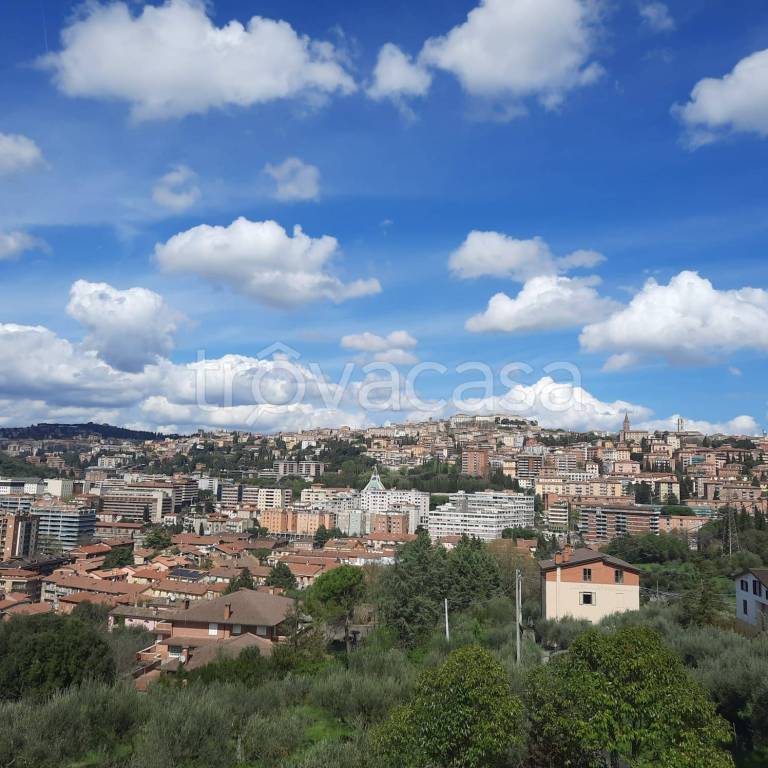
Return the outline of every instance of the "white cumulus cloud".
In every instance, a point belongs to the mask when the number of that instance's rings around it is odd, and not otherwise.
[[[318,168],[295,157],[291,157],[277,165],[267,164],[264,171],[276,181],[274,196],[277,200],[286,201],[316,200],[319,196],[320,173]]]
[[[517,239],[500,232],[472,230],[461,245],[449,256],[449,270],[459,278],[475,278],[485,276],[508,278],[520,282],[542,275],[554,275],[560,272],[581,268],[591,268],[603,262],[606,258],[596,251],[581,249],[559,258],[554,255],[549,245],[539,236],[528,239]]]
[[[762,137],[768,136],[768,48],[754,53],[739,61],[731,72],[720,78],[704,78],[694,86],[687,104],[673,106],[673,111],[683,122],[688,132],[689,141],[692,147],[698,147],[715,141],[734,132],[754,133]]]
[[[117,369],[130,372],[139,372],[148,364],[167,354],[173,348],[174,336],[181,318],[179,314],[168,307],[160,295],[145,288],[135,287],[120,291],[107,283],[93,283],[78,279],[71,287],[67,312],[90,331],[85,346],[96,351],[106,363]]]
[[[211,109],[232,106],[246,107],[270,101],[307,95],[325,95],[354,92],[356,86],[333,45],[298,34],[288,22],[255,16],[244,24],[234,19],[218,28],[209,16],[204,0],[168,0],[160,5],[144,5],[134,14],[134,5],[125,2],[89,3],[62,32],[62,48],[40,59],[41,66],[51,70],[57,87],[68,96],[128,101],[135,119],[161,119],[204,113]]]
[[[329,272],[330,261],[340,252],[337,240],[327,235],[316,238],[309,237],[297,225],[291,235],[275,221],[256,222],[240,217],[228,226],[200,225],[175,235],[166,242],[155,245],[155,257],[160,267],[167,272],[192,273],[230,287],[267,305],[282,307],[291,307],[322,299],[338,302],[381,292],[380,282],[374,278],[356,280],[346,283]]]
[[[405,365],[417,363],[418,359],[415,355],[407,350],[414,348],[418,342],[411,334],[404,330],[397,330],[383,336],[368,332],[346,335],[341,340],[341,346],[346,349],[350,349],[372,354],[373,361],[389,363],[395,365]]]
[[[425,44],[419,59],[421,63],[453,73],[467,92],[475,96],[505,98],[522,110],[526,98],[534,97],[546,108],[556,108],[570,90],[595,82],[603,70],[593,59],[597,18],[596,4],[590,0],[483,0],[480,4],[468,14],[466,21],[450,30],[446,35],[429,39]]]
[[[8,175],[33,169],[43,164],[43,155],[37,144],[31,139],[25,136],[17,134],[8,134],[0,133],[0,175]]]
[[[432,80],[432,76],[428,70],[417,62],[413,62],[399,47],[391,43],[386,43],[379,52],[373,75],[373,81],[366,92],[372,99],[379,100],[389,99],[398,102],[404,97],[424,96],[429,90]]]
[[[159,205],[175,213],[181,213],[196,204],[201,199],[201,192],[198,186],[194,183],[197,176],[194,171],[185,165],[178,165],[162,176],[154,186],[152,192],[153,200]]]
[[[683,271],[672,278],[666,286],[650,278],[629,303],[606,319],[586,326],[580,336],[581,347],[588,352],[607,352],[613,355],[606,364],[607,369],[614,370],[654,359],[662,358],[673,364],[707,362],[744,349],[768,350],[768,291],[751,287],[729,290],[717,290],[710,281],[692,271]]]
[[[496,294],[491,298],[485,311],[468,319],[464,327],[470,332],[526,332],[562,329],[601,319],[619,306],[616,302],[600,296],[595,287],[601,281],[594,277],[584,279],[545,275],[532,278],[525,283],[517,296],[513,298],[502,292]]]

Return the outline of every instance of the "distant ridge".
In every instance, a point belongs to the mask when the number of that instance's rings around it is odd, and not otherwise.
[[[41,423],[24,427],[14,427],[0,428],[0,439],[22,439],[45,440],[65,439],[93,435],[98,435],[103,438],[138,440],[162,440],[167,436],[156,432],[136,430],[105,424],[100,424],[89,422],[80,424]],[[171,437],[177,437],[177,435],[167,435]]]

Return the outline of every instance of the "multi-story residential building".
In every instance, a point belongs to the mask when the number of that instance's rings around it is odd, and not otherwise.
[[[233,507],[240,503],[242,496],[242,485],[238,483],[234,483],[230,481],[225,481],[221,486],[221,505],[224,507]]]
[[[561,619],[567,617],[587,620],[594,623],[611,614],[640,609],[640,585],[639,570],[623,560],[589,549],[574,550],[567,546],[564,551],[556,553],[554,559],[541,562],[542,614],[546,619]]]
[[[569,504],[565,501],[555,501],[548,506],[544,513],[544,519],[546,527],[551,531],[564,532],[568,531],[569,527]]]
[[[289,476],[299,476],[305,479],[315,479],[319,477],[324,473],[325,465],[323,462],[311,461],[277,460],[272,464],[278,478]]]
[[[288,488],[270,488],[245,485],[242,490],[242,500],[243,504],[250,504],[260,511],[271,509],[281,509],[290,505],[292,500],[292,490]]]
[[[101,494],[99,498],[98,515],[99,519],[106,522],[128,521],[137,523],[150,522],[157,524],[162,523],[164,516],[172,514],[173,510],[172,498],[166,489],[138,486],[134,485],[129,487],[111,489],[107,492]]]
[[[26,513],[0,513],[0,559],[7,560],[15,558],[25,558],[32,557],[36,551],[39,522],[39,518]]]
[[[378,471],[375,468],[369,481],[358,497],[360,509],[368,513],[384,513],[404,507],[413,507],[417,508],[420,520],[424,519],[429,510],[429,493],[415,490],[386,489],[381,481]]]
[[[528,495],[509,492],[486,491],[468,494],[463,491],[449,495],[449,502],[428,513],[428,532],[433,539],[445,536],[467,535],[487,540],[501,538],[504,529],[518,527],[532,527],[534,523],[534,498]]]
[[[71,498],[73,494],[74,482],[72,479],[62,478],[51,478],[45,480],[45,492],[53,496],[63,499]]]
[[[607,542],[620,536],[633,535],[640,535],[648,533],[657,534],[660,529],[659,522],[660,514],[658,509],[628,506],[624,507],[589,507],[585,506],[577,508],[579,523],[579,529],[585,539],[594,542]]]
[[[461,453],[461,474],[472,477],[487,478],[490,470],[489,463],[489,453],[487,449],[467,448]]]
[[[735,577],[736,605],[736,616],[739,626],[751,634],[768,630],[768,568],[753,568]]]
[[[516,459],[516,476],[520,479],[533,479],[540,476],[542,469],[544,460],[543,455],[528,453],[519,453]]]
[[[50,499],[35,502],[30,513],[39,519],[38,530],[38,546],[47,549],[56,549],[60,548],[67,551],[92,541],[95,536],[95,529],[97,517],[94,508],[77,503]]]
[[[540,495],[552,495],[576,498],[591,497],[619,498],[628,495],[629,491],[628,486],[618,479],[613,479],[604,477],[579,481],[574,481],[561,477],[553,478],[538,478],[535,483],[536,493]]]

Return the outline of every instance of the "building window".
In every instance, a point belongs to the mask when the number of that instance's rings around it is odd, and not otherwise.
[[[208,635],[211,636],[216,636],[218,633],[218,624],[216,623],[209,623],[208,630]]]
[[[584,582],[591,582],[592,580],[592,569],[590,568],[583,568],[582,573],[582,577]]]
[[[755,580],[752,583],[752,590],[753,594],[757,596],[761,596],[761,585],[759,581]]]
[[[741,580],[740,581],[740,585],[741,591],[748,592],[749,590],[748,581],[743,579]]]
[[[242,628],[240,624],[234,624],[232,627],[232,634],[235,635],[240,635],[242,632]]]
[[[745,598],[742,602],[742,611],[744,615],[748,615],[748,602]]]
[[[615,582],[617,584],[623,584],[624,582],[624,574],[622,570],[618,569],[617,568],[614,572]]]
[[[260,625],[256,627],[256,634],[259,636],[263,636],[261,637],[267,636],[267,628],[268,627]]]
[[[595,605],[595,593],[589,592],[581,592],[580,595],[580,605]]]

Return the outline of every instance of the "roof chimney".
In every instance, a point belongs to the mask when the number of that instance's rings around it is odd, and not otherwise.
[[[570,544],[566,544],[563,548],[563,559],[566,563],[570,559],[573,553],[573,546]]]
[[[225,603],[224,608],[224,620],[227,621],[231,618],[232,612],[231,607],[231,603]]]
[[[556,552],[554,555],[554,563],[557,565],[561,565],[563,562],[563,553],[561,552]]]

